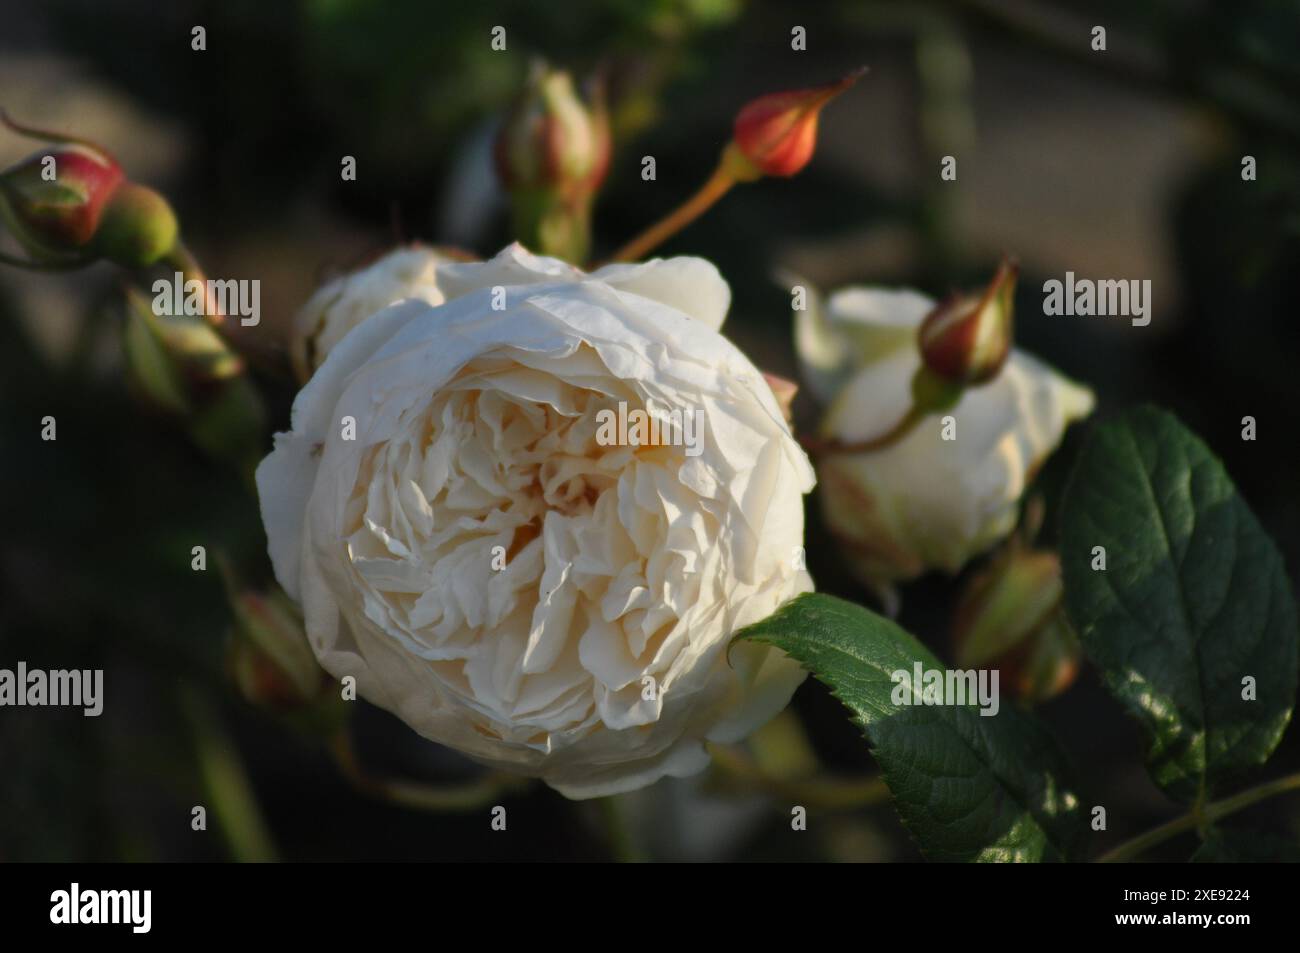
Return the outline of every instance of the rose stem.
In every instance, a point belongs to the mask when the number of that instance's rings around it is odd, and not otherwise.
[[[720,163],[711,176],[697,192],[680,206],[619,249],[609,258],[608,262],[627,262],[640,260],[651,250],[695,220],[714,204],[736,184],[736,180],[724,163]]]
[[[1101,863],[1120,862],[1130,860],[1146,850],[1182,833],[1224,817],[1253,804],[1279,794],[1300,789],[1300,772],[1255,787],[1189,812],[1183,816],[1159,826],[1122,844],[1097,859]]]
[[[233,859],[243,862],[262,862],[276,859],[276,850],[237,748],[220,723],[218,716],[208,699],[193,688],[182,688],[178,696],[179,705],[190,727],[203,785]]]
[[[733,746],[710,745],[709,750],[719,774],[744,786],[781,798],[790,798],[807,806],[828,810],[842,810],[873,805],[886,801],[890,792],[880,777],[858,778],[820,778],[792,779],[775,777],[765,772],[739,749]]]
[[[346,733],[341,732],[332,740],[331,749],[339,769],[357,790],[403,806],[430,811],[470,811],[491,803],[500,796],[524,788],[532,783],[532,779],[499,773],[489,774],[478,780],[455,786],[431,786],[405,780],[375,777],[367,773],[358,762]]]
[[[627,822],[626,805],[618,794],[599,798],[598,805],[602,815],[611,853],[615,860],[621,863],[632,863],[643,862],[648,859],[638,847]]]

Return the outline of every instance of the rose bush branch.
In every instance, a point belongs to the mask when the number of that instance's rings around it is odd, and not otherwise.
[[[1100,863],[1124,862],[1132,860],[1151,848],[1185,832],[1204,829],[1209,825],[1250,806],[1275,796],[1300,790],[1300,773],[1295,773],[1251,788],[1229,797],[1204,805],[1132,839],[1106,853],[1096,860]]]

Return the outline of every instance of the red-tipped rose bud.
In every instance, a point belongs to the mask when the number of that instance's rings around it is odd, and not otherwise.
[[[749,178],[756,178],[760,175],[787,177],[795,175],[805,167],[813,155],[820,111],[826,104],[856,83],[867,69],[861,68],[846,75],[839,81],[814,88],[769,94],[754,99],[742,108],[735,120],[731,147],[753,168]]]
[[[35,263],[81,264],[103,257],[128,269],[152,265],[175,247],[178,229],[176,218],[166,200],[153,190],[127,181],[120,166],[110,154],[92,143],[19,125],[0,110],[0,123],[24,136],[54,140],[54,144],[0,172],[0,211],[14,236]]]
[[[963,385],[984,384],[998,375],[1011,349],[1015,283],[1019,268],[1005,257],[990,284],[980,293],[954,295],[937,306],[924,320],[919,330],[919,345],[925,366],[941,379]]]
[[[47,260],[75,254],[89,243],[97,231],[104,208],[123,180],[122,168],[107,154],[77,142],[47,148],[32,155],[0,173],[0,202],[8,213],[15,238],[34,259]]]
[[[1059,558],[1052,552],[1031,550],[1014,541],[984,570],[971,578],[959,602],[953,622],[956,663],[961,668],[998,668],[1004,686],[1017,697],[1030,702],[1044,701],[1064,691],[1077,675],[1080,652],[1078,641],[1065,615]]]
[[[592,199],[607,175],[610,158],[609,125],[601,91],[596,85],[588,103],[579,97],[569,74],[536,65],[523,93],[506,118],[494,146],[499,177],[511,194],[517,238],[537,251],[578,262],[587,256]]]

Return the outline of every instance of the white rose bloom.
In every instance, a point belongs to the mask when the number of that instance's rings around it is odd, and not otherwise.
[[[277,580],[303,606],[310,645],[323,666],[337,677],[355,676],[360,694],[398,715],[423,735],[486,763],[540,777],[570,797],[598,797],[697,772],[708,764],[705,741],[736,742],[785,706],[804,672],[780,652],[742,642],[727,655],[729,636],[812,586],[796,555],[803,537],[802,498],[815,479],[760,372],[719,332],[731,295],[713,265],[693,257],[611,266],[590,275],[513,245],[489,262],[440,264],[435,277],[446,304],[406,300],[369,317],[337,344],[295,401],[291,423],[256,475]],[[627,407],[703,412],[698,455],[679,445],[609,446],[597,442],[597,413]],[[355,440],[342,438],[346,417],[355,418]]]
[[[1015,527],[1020,497],[1040,464],[1057,447],[1068,424],[1091,413],[1093,394],[1024,352],[1013,350],[999,375],[985,385],[968,388],[954,408],[923,419],[894,444],[868,452],[829,452],[818,461],[823,512],[859,579],[888,596],[891,582],[915,577],[932,568],[956,573],[969,559],[1001,540]],[[824,307],[815,297],[808,310],[796,313],[796,340],[806,383],[828,406],[820,435],[845,444],[862,443],[888,434],[911,409],[911,380],[921,364],[916,331],[936,302],[914,291],[848,287],[830,296]],[[956,440],[942,440],[942,415],[955,418]]]
[[[316,291],[295,317],[292,338],[292,356],[295,368],[301,380],[305,380],[322,364],[330,351],[357,325],[389,304],[409,298],[417,298],[433,305],[441,304],[445,299],[437,284],[437,268],[451,259],[425,246],[411,245],[394,249],[362,269],[338,277],[328,282]]]

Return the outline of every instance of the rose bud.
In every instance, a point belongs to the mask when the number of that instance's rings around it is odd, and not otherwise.
[[[301,615],[295,605],[277,586],[266,592],[258,592],[251,589],[234,589],[228,595],[235,618],[235,625],[230,638],[227,657],[230,673],[243,696],[252,703],[283,710],[297,707],[315,701],[332,682],[316,661],[306,638]]]
[[[804,385],[827,407],[817,436],[828,448],[819,460],[820,501],[826,521],[841,543],[851,569],[864,584],[887,597],[893,584],[936,569],[955,574],[973,557],[1003,540],[1015,525],[1019,502],[1032,475],[1059,443],[1068,424],[1092,412],[1093,394],[1033,357],[1013,348],[998,374],[982,386],[960,391],[951,407],[926,412],[894,439],[872,449],[855,449],[895,432],[914,409],[913,387],[923,363],[916,343],[918,329],[936,303],[915,291],[857,287],[835,292],[824,304],[813,294],[808,309],[795,312],[796,346]]]
[[[303,609],[310,647],[334,677],[354,676],[359,694],[400,717],[424,737],[491,765],[542,779],[569,797],[597,797],[699,772],[710,763],[706,744],[737,742],[785,707],[804,674],[791,658],[753,642],[727,648],[733,634],[812,586],[795,557],[803,543],[803,498],[814,476],[761,372],[720,333],[731,291],[712,264],[693,257],[614,265],[589,273],[512,245],[490,261],[440,264],[435,276],[444,304],[409,298],[367,317],[340,341],[295,400],[290,431],[278,435],[256,478],[276,580]],[[677,417],[680,426],[647,431],[651,411]]]
[[[67,143],[35,153],[0,173],[0,200],[11,222],[15,238],[34,259],[44,262],[80,253],[95,237],[106,204],[123,181],[123,172],[114,159],[106,153],[80,143]]]
[[[154,404],[178,413],[189,413],[192,409],[192,394],[195,388],[236,377],[244,370],[244,362],[202,317],[187,315],[169,315],[164,318],[154,312],[152,298],[135,288],[128,288],[125,293],[126,317],[124,332],[124,351],[132,381]]]
[[[495,143],[496,164],[501,181],[511,194],[516,237],[531,247],[575,263],[586,258],[589,243],[591,203],[607,173],[611,154],[609,123],[600,86],[594,86],[589,104],[579,98],[569,74],[538,65],[532,69],[526,88],[505,119]]]
[[[55,144],[0,172],[0,209],[18,241],[37,264],[80,264],[103,258],[127,268],[141,268],[154,264],[175,248],[178,232],[176,216],[164,198],[152,189],[127,181],[120,166],[108,152],[87,142],[18,125],[0,110],[0,122],[24,136],[55,140]]]
[[[597,92],[589,106],[579,98],[569,73],[537,65],[530,75],[527,86],[509,113],[498,135],[495,148],[499,175],[508,189],[555,189],[563,191],[590,193],[603,181],[610,159],[608,121],[601,95]]]
[[[1030,702],[1044,701],[1067,689],[1077,674],[1081,648],[1066,616],[1062,602],[1063,590],[1059,558],[1052,552],[1030,550],[1014,540],[990,566],[970,579],[957,607],[953,625],[956,665],[960,668],[998,668],[1003,682],[1017,697]]]
[[[740,110],[734,122],[731,149],[738,153],[753,170],[750,175],[737,178],[756,178],[760,175],[783,177],[793,176],[805,167],[813,155],[820,111],[833,99],[854,85],[867,69],[861,68],[846,75],[839,81],[814,88],[763,95],[751,101]]]
[[[262,453],[265,436],[265,406],[257,386],[244,374],[245,362],[201,316],[184,314],[161,316],[154,310],[152,297],[130,287],[125,292],[125,322],[123,332],[123,350],[130,389],[150,407],[177,418],[193,442],[210,457],[250,470]]]
[[[98,230],[93,241],[93,247],[106,259],[125,268],[134,269],[145,268],[158,262],[175,249],[179,233],[179,225],[174,212],[165,198],[153,189],[131,182],[124,182],[116,191],[106,207]]]
[[[934,308],[923,320],[918,335],[918,344],[926,367],[942,379],[965,385],[979,385],[991,380],[999,373],[1011,349],[1015,286],[1018,269],[1015,264],[1004,258],[988,287],[978,294],[955,295]]]

